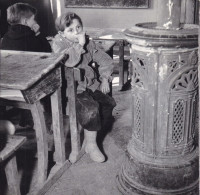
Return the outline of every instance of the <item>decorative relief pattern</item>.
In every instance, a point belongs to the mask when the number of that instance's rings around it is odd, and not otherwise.
[[[134,134],[136,138],[141,140],[142,136],[141,135],[142,131],[141,126],[141,113],[142,115],[141,110],[141,100],[137,97],[135,97],[135,101],[134,106],[135,110],[134,108],[134,121],[135,125]]]
[[[198,102],[197,104],[198,100],[198,94],[196,94],[193,100],[193,105],[192,110],[191,114],[192,112],[192,125],[190,138],[192,138],[190,139],[194,138],[195,134],[195,132],[197,124],[197,118],[196,114],[198,111]]]
[[[136,67],[133,68],[132,83],[135,84],[140,87],[143,87],[143,82],[142,82],[140,73],[138,72]]]
[[[198,61],[198,54],[197,50],[192,52],[191,53],[189,56],[189,63],[192,65],[197,65]]]
[[[169,62],[168,61],[169,72],[174,72],[174,71],[182,66],[184,66],[186,64],[185,60],[177,61],[178,60],[173,60]]]
[[[192,69],[187,72],[183,73],[174,83],[172,87],[172,90],[176,91],[185,90],[183,91],[187,90],[191,90],[196,89],[196,88],[198,85],[198,78],[197,71],[196,69]]]
[[[161,57],[161,63],[163,64],[167,64],[168,68],[168,73],[169,75],[178,69],[183,68],[181,67],[190,65],[189,66],[193,65],[193,66],[198,64],[198,53],[196,49],[195,51],[181,52],[173,54],[166,54]]]
[[[134,53],[132,55],[133,62],[132,65],[133,66],[132,70],[133,70],[132,80],[132,84],[142,88],[143,87],[144,89],[145,80],[144,82],[143,78],[146,78],[147,72],[147,66],[146,62],[150,60],[149,59],[147,60],[146,56],[140,54]]]
[[[185,107],[184,100],[178,100],[174,105],[173,116],[172,133],[172,144],[180,144],[183,139],[184,135],[184,121],[185,111]]]
[[[142,69],[146,69],[145,59],[143,58],[137,57],[136,59],[138,63],[137,63]]]

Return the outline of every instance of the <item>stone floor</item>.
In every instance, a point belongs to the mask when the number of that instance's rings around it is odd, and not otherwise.
[[[131,92],[128,84],[124,91],[119,91],[118,88],[114,84],[113,89],[113,96],[118,104],[113,111],[113,115],[115,119],[114,123],[111,129],[108,129],[100,134],[99,135],[99,143],[100,147],[106,156],[106,162],[102,163],[96,163],[92,161],[86,153],[77,163],[70,166],[50,189],[46,193],[46,195],[114,195],[118,195],[122,194],[118,191],[116,183],[116,176],[123,162],[125,155],[126,146],[131,136],[131,109],[130,111]],[[34,177],[36,173],[37,158],[35,157],[36,147],[35,137],[33,131],[27,131],[27,129],[22,129],[16,133],[20,135],[24,135],[28,138],[28,142],[17,154],[17,159],[19,172],[21,181],[21,185],[22,195],[25,194],[34,186],[34,182],[30,180],[34,181]],[[6,184],[1,171],[0,174],[0,195],[7,195],[9,194],[6,187],[5,188]]]
[[[103,149],[107,157],[107,161],[103,163],[96,163],[91,161],[88,155],[85,154],[80,161],[72,165],[49,190],[46,195],[95,195],[121,195],[117,188],[116,183],[116,176],[123,162],[125,156],[125,152],[127,143],[130,138],[131,134],[130,127],[131,116],[129,104],[130,100],[130,91],[120,92],[114,91],[114,97],[117,103],[117,105],[113,113],[115,120],[112,128],[105,137],[103,141]]]

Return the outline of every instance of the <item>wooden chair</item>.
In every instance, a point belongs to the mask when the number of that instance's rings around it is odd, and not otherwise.
[[[4,166],[9,190],[10,194],[15,195],[20,195],[20,183],[19,178],[16,161],[16,155],[15,157],[16,152],[20,147],[25,142],[26,138],[21,136],[8,136],[7,142],[4,148],[0,152],[0,166]]]
[[[81,129],[78,124],[76,108],[76,101],[77,91],[76,86],[77,88],[76,82],[81,80],[81,74],[79,69],[77,68],[72,68],[64,67],[65,76],[66,86],[67,84],[66,91],[66,95],[68,99],[68,103],[66,109],[69,114],[70,131],[71,137],[71,151],[70,156],[73,156],[74,161],[73,159],[72,163],[74,163],[80,159],[83,155],[85,153],[84,150],[81,150],[81,144],[80,137]]]

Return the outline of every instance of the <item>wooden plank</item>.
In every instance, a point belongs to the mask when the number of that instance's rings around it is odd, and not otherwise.
[[[5,167],[5,171],[7,179],[8,186],[10,194],[15,195],[21,195],[20,190],[20,184],[18,172],[17,167],[16,158],[15,156],[13,157],[6,163]]]
[[[31,103],[31,104],[39,100],[55,91],[57,89],[61,87],[61,67],[60,67],[56,69],[55,69],[46,75],[41,79],[33,85],[26,90],[23,90],[22,92],[25,99],[27,103]]]
[[[33,56],[37,54],[39,56],[49,55],[50,57],[51,53],[43,52],[34,52],[24,51],[10,50],[0,50],[0,54],[2,58],[3,57],[10,55],[25,55],[23,54],[27,55],[26,54],[30,55],[34,55]]]
[[[63,118],[61,100],[61,92],[60,88],[54,92],[51,96],[51,101],[52,115],[53,129],[54,141],[55,147],[55,151],[56,163],[61,164],[63,164],[64,163],[66,159],[65,152],[65,139],[63,125]]]
[[[35,129],[36,131],[37,146],[38,160],[38,173],[37,187],[40,188],[44,183],[47,177],[48,159],[48,148],[47,135],[47,131],[45,121],[44,114],[41,107],[41,103],[38,101],[32,105],[31,112],[33,117]]]
[[[53,172],[51,173],[50,174],[48,178],[45,182],[43,186],[38,190],[39,189],[33,189],[35,190],[30,192],[26,195],[44,195],[52,186],[62,175],[71,165],[71,164],[68,160],[62,165],[55,165]]]
[[[66,160],[64,164],[62,165],[56,165],[52,168],[48,178],[41,189],[37,189],[28,193],[27,195],[44,195],[53,185],[62,175],[72,164],[69,160]],[[77,157],[77,161],[81,159],[81,158],[85,153],[85,152],[84,148],[82,148]]]
[[[26,140],[26,138],[22,136],[9,135],[7,138],[7,142],[5,147],[0,153],[0,162],[7,159],[8,158],[15,153],[15,152]]]
[[[80,151],[80,133],[78,130],[78,125],[77,127],[78,121],[77,123],[76,105],[76,84],[74,78],[74,72],[73,68],[67,68],[66,66],[65,71],[65,75],[67,82],[67,92],[68,100],[69,114],[70,126],[71,138],[71,142],[72,150],[69,157],[69,160],[73,163],[77,161],[77,158]]]
[[[39,80],[47,73],[54,69],[56,67],[60,65],[62,61],[66,60],[69,56],[65,54],[55,54],[49,55],[49,53],[47,53],[43,55],[38,55],[38,52],[32,52],[36,54],[31,54],[24,52],[21,54],[13,54],[7,53],[9,54],[3,56],[1,52],[1,61],[0,82],[0,87],[8,88],[17,90],[17,89],[21,90],[25,90],[31,86]]]
[[[26,102],[22,102],[13,100],[8,100],[1,98],[0,99],[0,105],[3,106],[11,106],[20,108],[25,109],[31,109],[31,104],[27,104]]]

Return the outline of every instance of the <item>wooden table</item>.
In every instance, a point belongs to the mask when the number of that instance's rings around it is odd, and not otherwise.
[[[0,105],[6,106],[9,105],[31,110],[33,117],[37,140],[38,162],[38,175],[36,189],[32,194],[43,194],[62,173],[65,169],[69,167],[71,163],[66,161],[65,152],[65,144],[63,126],[63,122],[61,100],[61,68],[62,62],[66,60],[68,56],[66,55],[59,56],[48,53],[28,52],[12,51],[0,50],[1,60],[0,83],[0,90],[4,89],[12,91],[17,95],[13,97],[0,98]],[[51,99],[52,115],[55,152],[56,159],[54,167],[51,170],[47,179],[48,159],[48,154],[47,131],[43,110],[42,111],[40,100],[50,94]]]
[[[124,34],[123,33],[123,29],[113,28],[108,28],[102,29],[98,28],[86,27],[85,28],[86,33],[93,39],[96,40],[106,40],[115,41],[115,45],[119,46],[119,88],[122,89],[123,85],[127,82],[128,78],[128,69],[129,68],[125,67],[124,58],[124,46],[129,44],[127,42]]]

